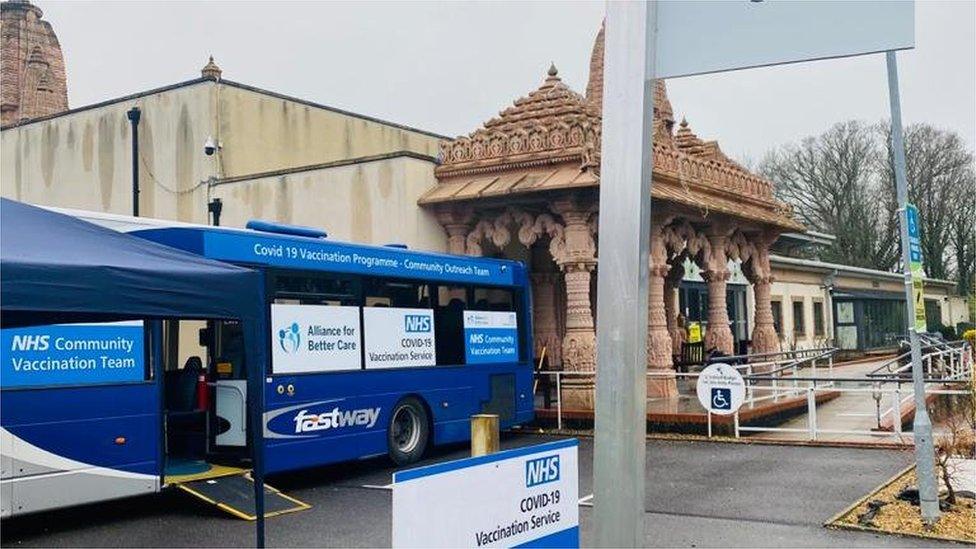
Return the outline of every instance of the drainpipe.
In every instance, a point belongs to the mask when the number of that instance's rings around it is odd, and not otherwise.
[[[131,124],[132,146],[132,198],[133,216],[138,217],[139,215],[139,161],[138,125],[141,117],[141,112],[138,107],[134,107],[127,112],[127,117]]]

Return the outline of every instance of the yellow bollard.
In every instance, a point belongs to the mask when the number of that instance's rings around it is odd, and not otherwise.
[[[490,414],[479,414],[471,416],[471,456],[475,457],[493,453],[499,451],[499,419],[498,415]]]

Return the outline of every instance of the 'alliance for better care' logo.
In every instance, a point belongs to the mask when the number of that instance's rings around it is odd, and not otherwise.
[[[300,329],[298,323],[292,323],[291,325],[283,329],[279,330],[278,334],[279,344],[284,352],[289,353],[297,352],[300,348],[301,340]]]

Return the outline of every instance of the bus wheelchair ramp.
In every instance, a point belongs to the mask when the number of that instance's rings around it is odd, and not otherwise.
[[[178,488],[236,517],[247,520],[253,520],[257,518],[255,510],[254,485],[249,473],[196,480],[173,484]],[[271,517],[287,513],[309,509],[310,505],[289,496],[272,487],[264,484],[265,500],[265,517]]]

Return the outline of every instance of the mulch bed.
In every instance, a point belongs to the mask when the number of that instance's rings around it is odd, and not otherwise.
[[[924,528],[918,507],[895,497],[906,488],[915,486],[915,474],[914,466],[901,472],[892,479],[857,503],[826,523],[828,527],[843,528],[959,542],[971,545],[976,541],[976,500],[957,496],[957,503],[941,513],[941,517],[931,529]],[[875,514],[870,514],[873,508]]]

